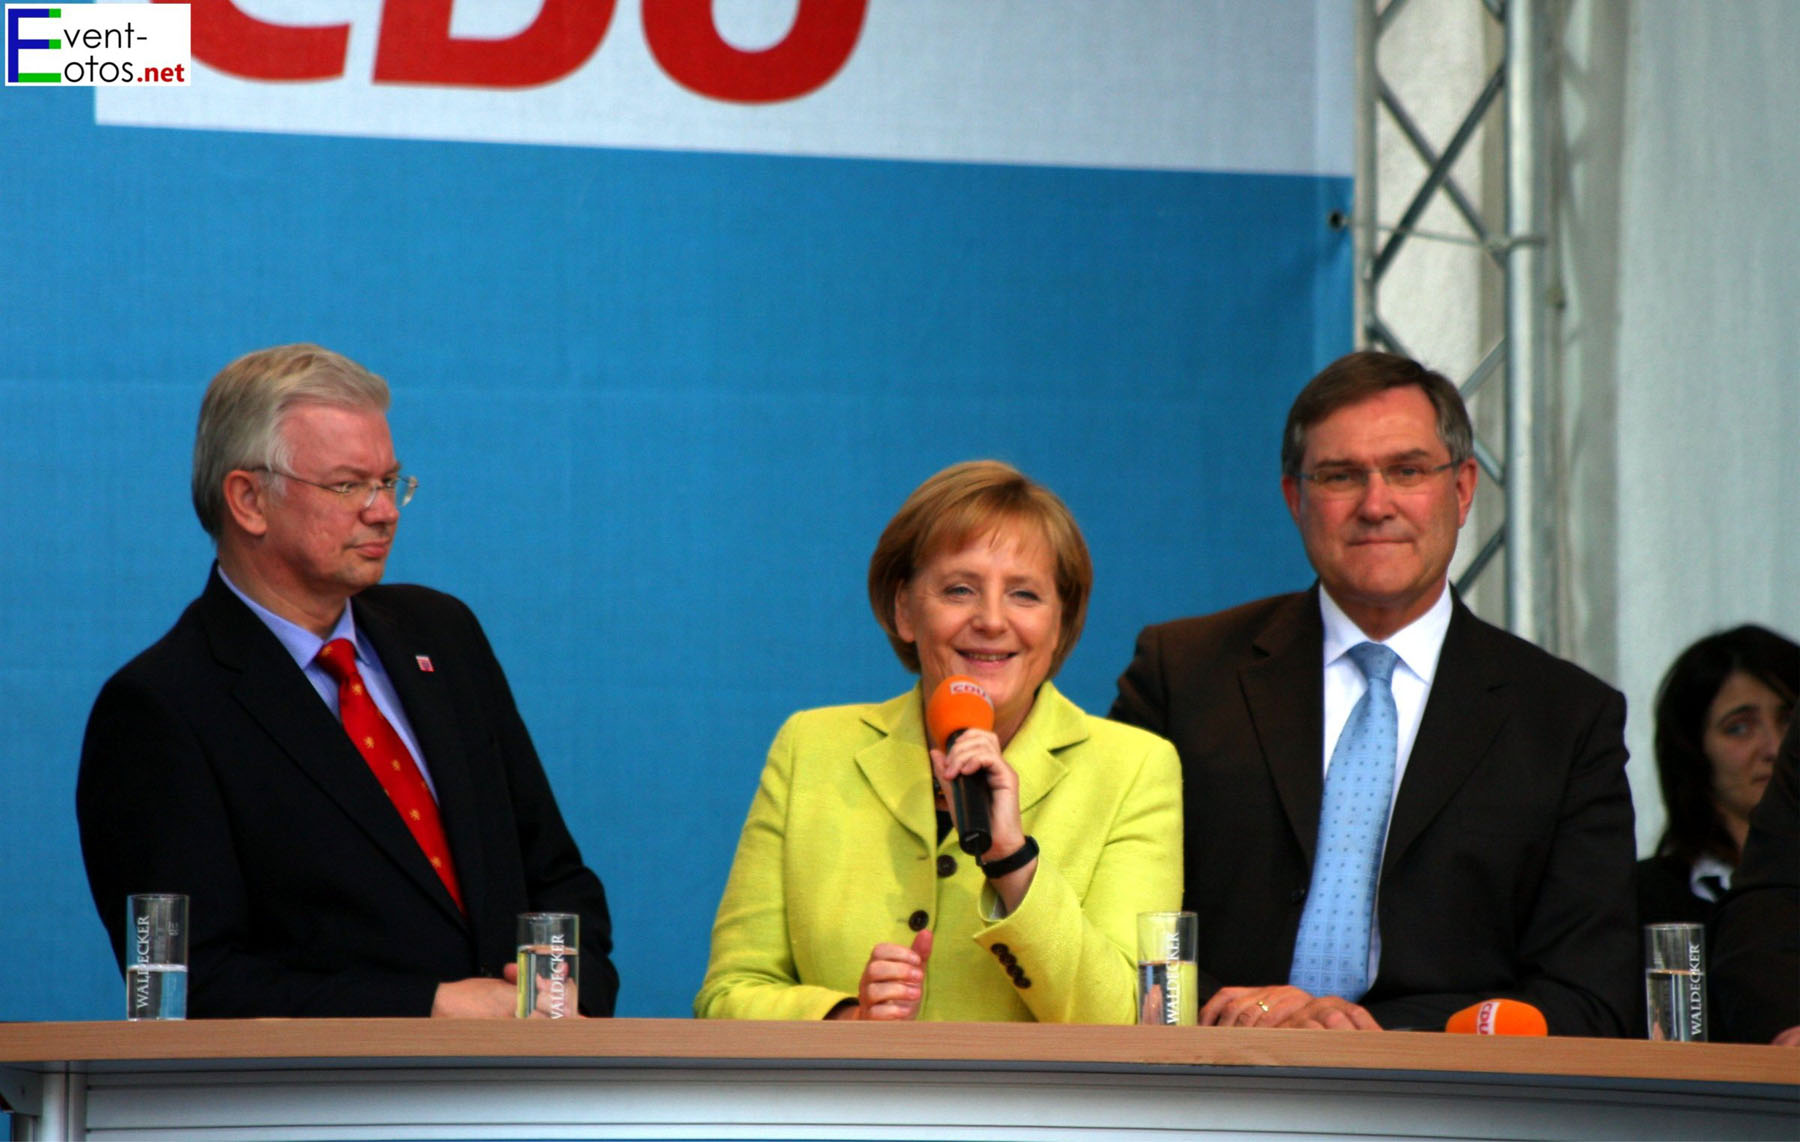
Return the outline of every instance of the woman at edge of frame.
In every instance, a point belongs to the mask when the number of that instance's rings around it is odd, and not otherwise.
[[[1711,634],[1687,647],[1670,666],[1659,687],[1655,709],[1654,745],[1658,777],[1667,813],[1667,825],[1654,854],[1638,863],[1637,886],[1640,923],[1711,923],[1720,900],[1730,887],[1749,828],[1749,819],[1770,781],[1779,745],[1791,721],[1800,679],[1800,645],[1767,628],[1748,624]]]

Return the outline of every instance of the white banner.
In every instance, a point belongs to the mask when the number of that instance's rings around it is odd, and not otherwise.
[[[194,5],[195,82],[189,90],[108,89],[95,96],[101,124],[613,147],[1112,167],[1344,175],[1351,173],[1352,12],[1349,0],[1114,0],[339,0],[198,0]]]

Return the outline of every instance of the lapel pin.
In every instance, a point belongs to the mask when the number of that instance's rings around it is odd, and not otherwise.
[[[416,660],[418,668],[421,672],[430,673],[434,671],[434,666],[429,656],[423,655],[417,655]]]

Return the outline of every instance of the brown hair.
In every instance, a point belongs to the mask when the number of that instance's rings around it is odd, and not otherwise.
[[[1405,356],[1367,349],[1338,358],[1310,380],[1294,400],[1289,412],[1282,440],[1281,469],[1283,476],[1300,476],[1309,429],[1339,410],[1394,388],[1413,386],[1422,390],[1436,411],[1438,437],[1448,450],[1451,464],[1459,466],[1473,455],[1473,435],[1469,416],[1457,388],[1444,376]]]
[[[958,549],[976,537],[1010,523],[1036,532],[1046,544],[1053,559],[1055,586],[1062,609],[1060,636],[1049,674],[1054,675],[1071,652],[1082,631],[1094,571],[1087,547],[1072,514],[1055,494],[1003,462],[978,459],[953,465],[931,476],[911,494],[885,528],[871,557],[868,578],[869,598],[874,614],[902,663],[915,674],[921,669],[917,646],[901,638],[895,625],[895,603],[899,593],[923,564],[942,551]]]
[[[1730,675],[1741,672],[1770,688],[1782,701],[1792,705],[1800,688],[1800,645],[1761,626],[1744,625],[1700,639],[1678,655],[1660,684],[1655,703],[1654,749],[1668,825],[1656,849],[1659,855],[1672,854],[1690,865],[1701,855],[1710,854],[1735,866],[1741,854],[1720,813],[1712,791],[1713,767],[1704,747],[1707,714]]]

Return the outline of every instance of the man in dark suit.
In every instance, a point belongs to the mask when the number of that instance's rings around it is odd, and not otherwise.
[[[1365,351],[1333,362],[1301,392],[1290,412],[1282,449],[1282,490],[1319,580],[1312,589],[1144,630],[1111,714],[1171,738],[1183,758],[1186,823],[1186,907],[1199,913],[1203,1022],[1218,1025],[1441,1028],[1450,1014],[1480,1000],[1507,996],[1537,1005],[1554,1034],[1621,1035],[1640,996],[1633,911],[1633,814],[1624,770],[1623,697],[1586,673],[1473,616],[1447,585],[1447,570],[1478,479],[1467,413],[1453,384],[1404,357]],[[1330,781],[1362,709],[1390,698],[1365,857],[1319,839],[1335,822]],[[1309,986],[1319,956],[1343,966],[1351,983],[1331,993]],[[1365,680],[1362,663],[1370,650],[1390,663],[1391,678]],[[1314,877],[1331,862],[1360,860],[1355,876]],[[1330,926],[1341,910],[1361,924]]]
[[[122,962],[126,894],[175,891],[191,897],[189,1007],[192,1016],[512,1016],[516,914],[527,911],[575,912],[580,918],[579,1009],[587,1015],[611,1015],[617,990],[605,894],[569,834],[501,669],[474,615],[455,598],[417,586],[379,586],[401,511],[417,484],[400,472],[386,421],[387,384],[352,361],[316,346],[292,345],[254,352],[228,365],[207,388],[197,432],[192,490],[197,514],[217,545],[217,562],[203,592],[164,637],[109,679],[94,705],[84,744],[76,799],[83,851],[94,901]]]

